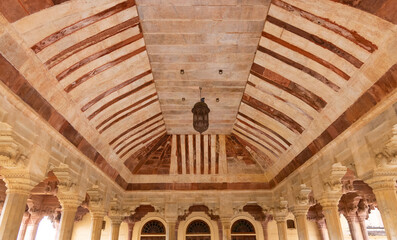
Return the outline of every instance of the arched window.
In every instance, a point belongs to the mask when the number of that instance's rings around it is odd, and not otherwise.
[[[141,240],[165,240],[166,238],[166,233],[165,226],[160,221],[156,220],[151,220],[144,225],[141,231]]]
[[[256,236],[255,229],[251,222],[250,222],[246,220],[242,219],[235,222],[234,222],[231,228],[231,230],[232,240],[256,240]]]
[[[186,240],[210,240],[211,238],[211,233],[210,228],[207,223],[201,220],[195,220],[189,224],[186,230]]]

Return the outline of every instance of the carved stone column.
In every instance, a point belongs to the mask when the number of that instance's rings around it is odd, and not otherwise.
[[[295,206],[294,208],[293,206],[292,212],[294,215],[296,219],[296,221],[298,236],[299,240],[306,240],[310,239],[309,232],[308,234],[307,217],[307,213],[309,206]]]
[[[308,195],[309,195],[311,191],[312,190],[305,185],[306,184],[301,184],[297,190],[295,200],[294,206],[291,209],[296,219],[297,228],[298,234],[298,236],[300,240],[306,240],[310,239],[309,233],[308,232],[307,217],[307,213],[310,206],[308,205],[309,203],[309,199]]]
[[[307,216],[308,218],[308,220],[313,221],[315,222],[319,232],[321,240],[329,240],[328,232],[326,224],[324,215],[322,210],[322,206],[321,205],[317,203],[309,208]]]
[[[223,235],[223,240],[230,240],[231,238],[231,225],[230,218],[221,218],[222,231]]]
[[[330,239],[335,240],[343,240],[343,233],[340,221],[340,218],[338,210],[338,206],[339,200],[342,194],[342,185],[341,181],[342,177],[346,174],[347,168],[338,163],[332,165],[330,176],[324,180],[324,191],[321,197],[318,202],[320,203],[323,209],[323,213],[325,217],[329,236]]]
[[[40,221],[41,221],[44,216],[39,212],[32,212],[29,221],[26,231],[25,237],[24,240],[34,240],[36,236]]]
[[[104,203],[104,194],[96,184],[92,188],[87,191],[87,193],[90,197],[89,208],[90,210],[92,223],[91,224],[91,240],[100,240],[101,236],[102,228],[103,221],[106,214]]]
[[[329,240],[328,230],[326,225],[325,218],[321,218],[323,219],[317,219],[316,222],[317,227],[319,231],[321,240]]]
[[[397,167],[397,124],[393,126],[392,132],[392,136],[386,144],[382,152],[378,153],[375,159],[378,167],[373,171],[373,176],[365,181],[373,190],[376,198],[378,208],[381,214],[383,223],[388,239],[397,239],[397,198],[396,189]]]
[[[128,238],[126,239],[131,240],[132,240],[133,231],[135,223],[136,222],[128,222]]]
[[[15,139],[20,139],[9,125],[4,123],[0,123],[0,175],[2,175],[7,188],[5,200],[0,218],[0,239],[17,239],[18,234],[22,219],[25,212],[26,202],[31,189],[36,185],[38,181],[33,181],[27,165],[27,154],[24,146],[21,145],[19,140]]]
[[[358,220],[359,222],[362,235],[363,239],[365,240],[369,240],[368,232],[366,226],[365,220],[368,219],[369,213],[369,207],[366,201],[367,200],[361,199],[358,204],[357,215]]]
[[[0,221],[0,239],[16,239],[18,235],[19,230],[24,213],[25,212],[26,204],[30,191],[34,185],[30,179],[22,172],[14,171],[10,171],[3,169],[0,174],[2,174],[6,183],[7,187],[7,194],[3,209],[1,214]]]
[[[278,203],[276,205],[274,213],[274,220],[276,221],[277,225],[278,234],[279,240],[287,240],[287,225],[286,220],[288,213],[288,207],[287,209],[288,202],[283,199],[285,198],[280,197],[280,199]]]
[[[119,238],[120,224],[121,226],[122,221],[122,217],[120,217],[112,216],[114,217],[110,217],[111,223],[111,240],[118,240]]]
[[[18,237],[17,240],[22,240],[24,239],[27,227],[30,216],[29,212],[25,212],[23,216],[21,225],[18,233]]]
[[[103,211],[94,211],[96,212],[91,212],[91,221],[92,219],[91,226],[91,240],[100,240],[104,217],[107,214]]]
[[[346,219],[348,223],[351,236],[353,240],[360,240],[363,238],[362,236],[360,227],[357,215],[358,203],[360,199],[360,197],[355,193],[348,193],[343,195],[339,203],[339,209]]]
[[[169,239],[176,239],[176,230],[175,232],[176,226],[176,220],[168,220],[167,223],[168,221],[169,229]]]
[[[62,208],[61,218],[60,220],[59,227],[58,240],[70,240],[72,236],[74,222],[78,206],[81,205],[82,199],[78,192],[78,188],[76,184],[69,168],[66,164],[61,164],[59,167],[52,170],[59,180],[57,196]]]
[[[127,214],[127,210],[122,208],[121,206],[121,202],[116,196],[111,200],[110,205],[110,209],[108,215],[111,221],[111,240],[118,240],[119,238],[120,225]]]
[[[393,240],[397,239],[397,201],[396,186],[395,188],[396,183],[393,178],[388,179],[380,176],[379,177],[375,177],[367,181],[370,186],[371,186],[376,197],[377,205],[381,215],[383,223],[388,239],[393,239]]]

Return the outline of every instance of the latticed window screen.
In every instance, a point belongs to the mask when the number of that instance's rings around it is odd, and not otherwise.
[[[166,238],[166,231],[164,225],[159,221],[155,220],[151,220],[144,225],[141,231],[141,240],[165,240]]]
[[[232,240],[256,240],[255,228],[254,227],[251,222],[250,222],[246,220],[242,219],[237,221],[232,225],[231,232],[232,236]]]
[[[186,230],[186,240],[210,240],[211,238],[211,233],[210,228],[207,223],[201,220],[195,220],[189,224]]]

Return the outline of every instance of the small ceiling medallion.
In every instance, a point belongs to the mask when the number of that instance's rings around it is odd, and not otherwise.
[[[195,104],[192,110],[193,116],[193,125],[194,129],[200,133],[200,134],[207,130],[209,126],[209,114],[210,110],[205,102],[205,98],[201,98],[201,92],[202,88],[200,86],[200,101]]]
[[[181,68],[180,73],[182,75],[185,73],[183,68],[182,70]]]
[[[218,71],[219,75],[222,75],[223,74],[223,70],[221,69]]]

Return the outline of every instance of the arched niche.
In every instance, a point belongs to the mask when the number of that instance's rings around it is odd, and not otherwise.
[[[136,222],[134,226],[132,239],[136,239],[141,240],[144,235],[143,233],[142,235],[142,231],[145,226],[145,224],[149,223],[151,221],[157,221],[161,223],[164,226],[165,230],[165,238],[154,238],[152,239],[159,240],[163,240],[161,239],[169,240],[169,232],[170,230],[167,222],[166,221],[159,213],[155,212],[150,212],[146,214],[140,221]]]
[[[211,240],[215,240],[219,239],[219,229],[216,221],[212,220],[203,212],[193,212],[185,219],[187,220],[182,221],[179,223],[178,232],[178,239],[182,240],[186,240],[187,235],[186,232],[187,229],[190,224],[195,221],[198,220],[205,222],[208,226],[210,231],[209,238]],[[207,234],[202,234],[205,235]],[[192,236],[191,234],[190,237]]]
[[[240,220],[244,220],[250,222],[253,226],[255,230],[255,232],[256,240],[264,240],[264,235],[262,225],[252,217],[249,213],[245,212],[242,212],[237,215],[235,215],[233,219],[231,221],[231,228],[232,228],[235,223]],[[229,233],[231,236],[233,235],[231,229],[230,230],[229,228]]]

